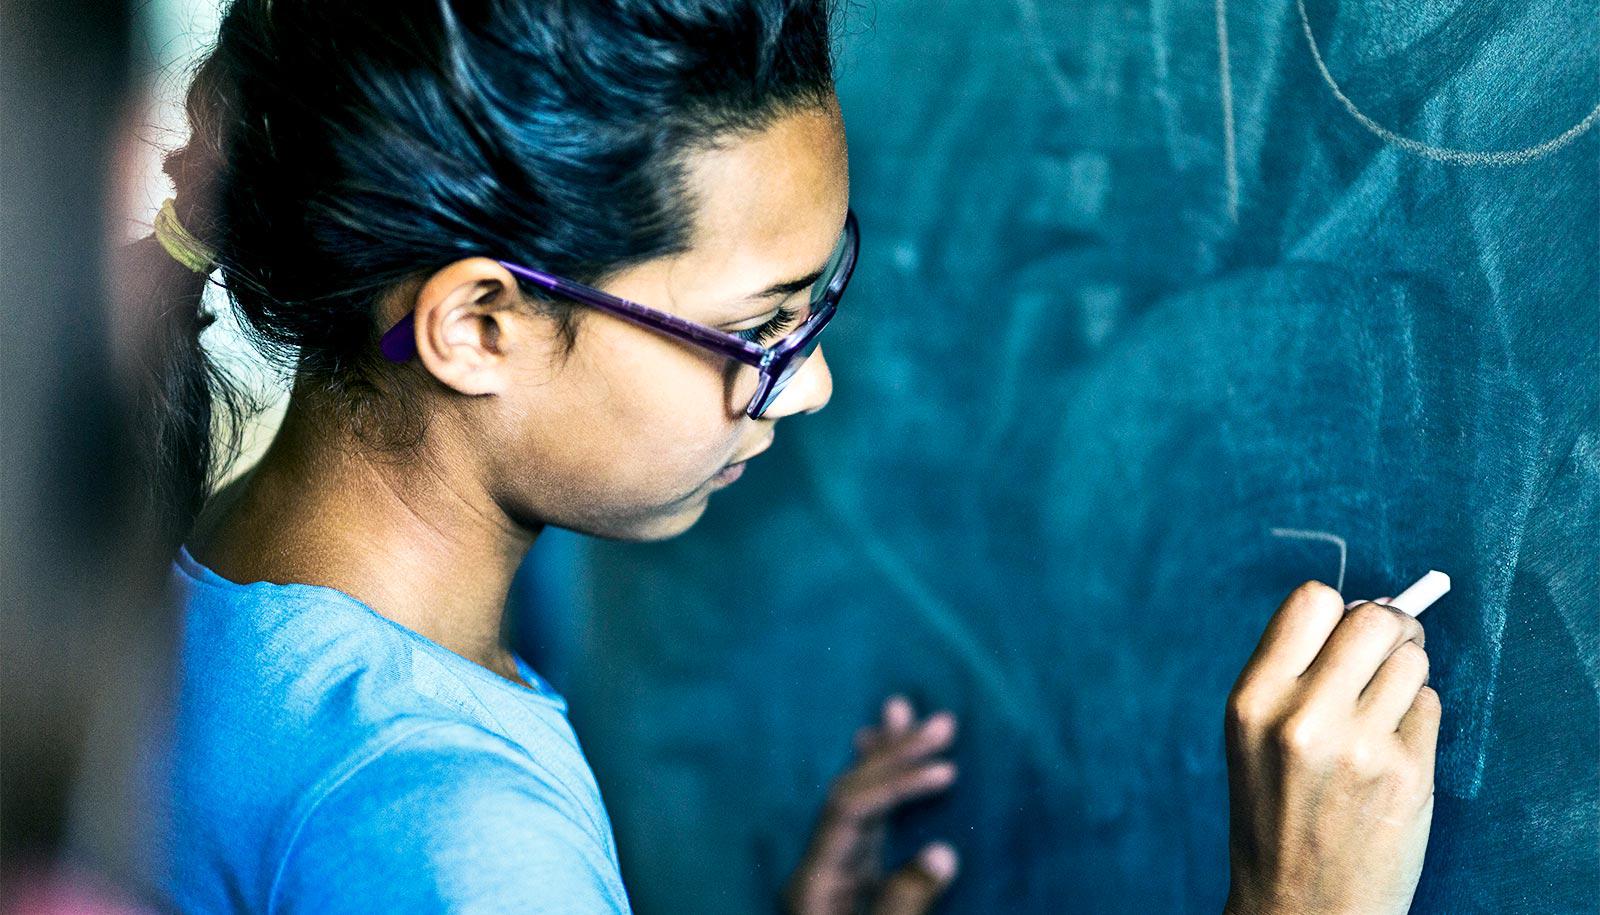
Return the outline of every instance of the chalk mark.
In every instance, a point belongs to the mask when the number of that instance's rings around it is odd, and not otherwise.
[[[970,676],[980,704],[1033,746],[1033,758],[1040,761],[1058,758],[1063,744],[1053,709],[1045,708],[1036,690],[1021,689],[980,646],[980,640],[959,614],[880,533],[875,526],[850,506],[861,502],[845,492],[838,475],[818,473],[816,468],[826,465],[815,458],[809,445],[802,445],[802,478],[817,496],[824,516],[842,529],[844,541],[851,542],[867,562],[877,570],[885,584],[904,598],[908,610],[946,647],[952,660]]]
[[[1339,553],[1339,566],[1335,590],[1342,592],[1347,562],[1347,544],[1345,539],[1331,533],[1313,530],[1274,527],[1269,531],[1272,536],[1282,538],[1307,540],[1331,543],[1337,546]]]
[[[1215,12],[1219,59],[1219,88],[1223,119],[1224,143],[1224,168],[1227,193],[1227,209],[1231,221],[1238,223],[1240,201],[1233,88],[1231,74],[1231,61],[1226,12],[1227,0],[1215,0]]]
[[[1071,84],[1055,59],[1053,50],[1046,44],[1037,0],[1015,0],[1024,25],[1024,36],[1038,63],[1045,73],[1064,107],[1074,108],[1080,100],[1078,92]]]
[[[1600,121],[1600,103],[1579,122],[1558,136],[1537,145],[1513,150],[1475,151],[1431,145],[1401,135],[1383,126],[1360,110],[1345,93],[1326,65],[1313,32],[1304,0],[1296,0],[1298,14],[1315,66],[1336,99],[1352,118],[1385,142],[1418,156],[1449,164],[1468,166],[1506,166],[1522,164],[1541,158],[1570,144]],[[1218,0],[1219,11],[1226,0]]]

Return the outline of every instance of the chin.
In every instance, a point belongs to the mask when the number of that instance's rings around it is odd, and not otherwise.
[[[701,498],[682,508],[677,514],[655,519],[634,539],[639,542],[654,542],[669,539],[685,532],[696,524],[707,510],[708,500]]]
[[[674,512],[660,514],[619,524],[608,525],[603,529],[588,530],[575,528],[578,532],[590,536],[613,541],[642,543],[657,542],[673,538],[687,531],[702,517],[708,505],[708,498],[702,497],[680,505]]]

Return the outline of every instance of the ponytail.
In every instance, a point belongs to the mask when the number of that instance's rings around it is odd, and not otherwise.
[[[140,348],[143,359],[138,425],[149,504],[148,512],[155,526],[159,545],[168,553],[182,542],[210,491],[218,449],[212,435],[238,427],[238,422],[215,423],[214,418],[219,404],[234,414],[241,405],[236,386],[211,360],[200,343],[200,334],[213,320],[201,304],[208,277],[179,264],[152,235],[131,244],[120,253],[124,261],[117,273],[135,287],[127,291],[150,307]]]
[[[126,301],[146,315],[138,348],[143,360],[138,409],[148,513],[155,527],[159,546],[169,555],[187,536],[216,479],[238,452],[238,438],[249,409],[243,389],[209,357],[199,338],[216,317],[206,310],[205,294],[212,271],[221,266],[216,241],[223,237],[217,206],[221,181],[226,180],[225,141],[226,117],[219,59],[213,56],[199,67],[187,101],[192,136],[185,146],[165,157],[164,170],[174,181],[178,196],[163,205],[154,234],[124,247],[117,273]]]

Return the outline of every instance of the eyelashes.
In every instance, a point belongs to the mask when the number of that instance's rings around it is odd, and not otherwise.
[[[749,342],[764,345],[782,336],[785,329],[796,318],[796,313],[786,306],[780,306],[775,315],[764,323],[756,327],[734,332],[736,336]]]

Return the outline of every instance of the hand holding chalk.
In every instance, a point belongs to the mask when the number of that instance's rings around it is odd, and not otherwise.
[[[1230,790],[1232,882],[1227,910],[1235,914],[1323,911],[1405,914],[1417,885],[1431,821],[1433,773],[1440,711],[1437,695],[1425,685],[1428,667],[1422,628],[1414,617],[1448,588],[1448,578],[1432,572],[1387,605],[1365,602],[1348,610],[1337,591],[1315,582],[1301,586],[1279,607],[1228,700],[1226,734]]]

